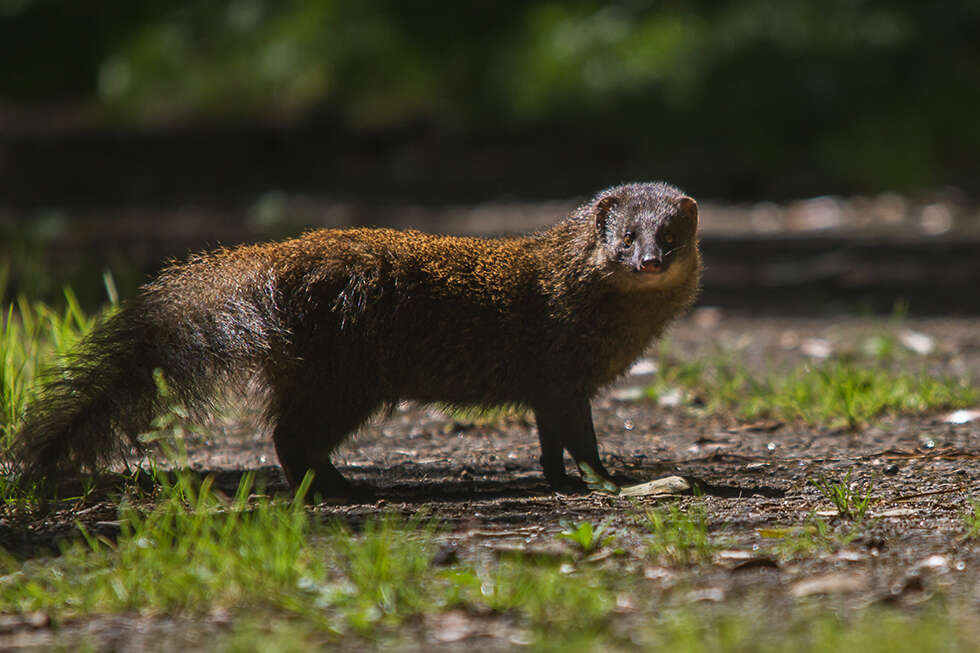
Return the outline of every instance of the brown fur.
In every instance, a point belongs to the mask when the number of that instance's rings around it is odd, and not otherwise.
[[[103,322],[44,384],[40,399],[29,408],[12,450],[27,480],[39,480],[85,468],[94,469],[118,459],[162,407],[151,373],[161,370],[175,398],[200,412],[208,409],[215,386],[256,374],[269,391],[268,414],[278,455],[290,484],[297,485],[308,468],[316,472],[315,491],[344,495],[350,489],[329,460],[330,453],[378,409],[404,399],[474,406],[523,405],[535,410],[546,478],[556,487],[569,486],[562,459],[563,450],[608,477],[598,457],[589,403],[598,390],[620,376],[669,322],[690,306],[697,292],[700,264],[696,238],[697,210],[694,202],[667,184],[631,184],[605,190],[553,228],[521,238],[486,239],[449,237],[382,229],[319,230],[288,241],[208,252],[167,268],[118,313]],[[670,252],[661,238],[668,228],[677,241]]]

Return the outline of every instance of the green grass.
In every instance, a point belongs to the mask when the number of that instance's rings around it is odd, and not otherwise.
[[[5,554],[0,561],[0,613],[17,614],[39,611],[49,615],[56,628],[68,628],[89,618],[112,614],[183,618],[199,624],[217,611],[231,616],[233,624],[226,635],[210,643],[217,650],[303,650],[311,646],[365,644],[383,647],[410,644],[418,626],[428,618],[454,611],[474,621],[508,629],[513,642],[529,643],[533,650],[593,650],[597,648],[664,648],[681,651],[809,650],[814,651],[858,650],[881,651],[932,650],[941,637],[948,651],[971,650],[972,625],[945,608],[912,616],[890,611],[851,612],[846,619],[824,609],[808,612],[804,603],[791,608],[776,622],[751,604],[713,607],[684,602],[683,593],[656,599],[629,555],[592,563],[588,558],[546,558],[518,555],[495,558],[467,555],[443,567],[432,559],[447,534],[421,512],[409,518],[391,514],[369,517],[358,526],[334,521],[322,522],[300,502],[251,494],[248,474],[232,498],[214,491],[208,479],[197,485],[190,476],[177,474],[172,484],[165,481],[155,504],[120,503],[119,532],[111,537],[86,532],[61,548],[60,555],[21,560]],[[718,546],[703,505],[695,503],[683,509],[677,504],[647,510],[639,520],[647,533],[647,561],[676,564],[709,563]],[[565,531],[594,549],[608,545],[606,530],[580,522]],[[879,628],[887,628],[880,642],[872,635]]]
[[[774,525],[759,529],[758,533],[761,537],[774,542],[774,546],[765,548],[767,552],[777,557],[787,559],[802,559],[819,552],[831,552],[848,545],[864,532],[863,523],[854,522],[833,526],[823,519],[811,513],[801,525],[786,526]]]
[[[320,584],[318,598],[319,607],[331,606],[340,610],[349,625],[361,634],[368,634],[380,622],[395,626],[406,616],[421,614],[455,601],[450,587],[440,573],[431,571],[430,564],[436,549],[433,537],[436,530],[435,522],[426,522],[422,511],[407,521],[393,514],[368,520],[361,531],[355,535],[347,526],[338,523],[329,528],[327,538],[336,575]]]
[[[555,561],[544,561],[513,557],[502,561],[494,568],[484,571],[481,575],[480,596],[471,595],[470,606],[477,608],[482,605],[499,614],[512,614],[518,617],[520,626],[530,632],[535,639],[546,640],[551,633],[575,632],[582,636],[594,635],[606,625],[616,605],[617,588],[626,588],[636,580],[627,577],[617,576],[590,566],[570,568]]]
[[[799,610],[776,615],[747,608],[737,611],[682,611],[658,622],[657,627],[649,629],[649,639],[639,638],[646,650],[666,650],[690,652],[804,651],[818,653],[857,651],[872,653],[896,653],[930,651],[977,651],[976,626],[967,618],[960,618],[939,607],[924,611],[921,616],[911,618],[897,611],[871,608],[845,618],[826,610],[815,612]]]
[[[719,352],[709,360],[680,361],[671,356],[666,346],[661,351],[658,377],[648,390],[648,397],[657,398],[679,391],[690,406],[701,406],[711,413],[731,413],[744,420],[772,419],[803,422],[808,424],[857,428],[887,414],[912,413],[971,406],[980,400],[980,390],[970,377],[932,376],[924,368],[914,371],[895,368],[892,358],[877,355],[866,358],[846,356],[818,363],[804,363],[786,370],[776,370],[754,375],[735,352]]]
[[[709,561],[714,553],[720,546],[719,540],[709,533],[709,520],[707,511],[703,505],[697,503],[691,504],[682,509],[676,502],[664,507],[646,508],[640,523],[649,532],[648,547],[649,552],[654,558],[684,565]]]
[[[811,483],[817,488],[824,497],[831,501],[841,517],[857,521],[863,520],[872,503],[871,494],[872,489],[870,484],[863,493],[850,482],[851,473],[849,469],[842,481],[838,482],[833,482],[824,478],[812,479]]]
[[[965,531],[963,537],[965,539],[980,538],[980,500],[971,499],[970,504],[970,509],[964,512],[962,516],[963,527]]]
[[[121,613],[201,615],[220,608],[230,610],[262,610],[303,619],[331,632],[367,632],[379,622],[392,623],[439,605],[447,583],[428,570],[434,544],[433,529],[421,517],[405,520],[392,515],[367,522],[359,533],[339,524],[320,525],[312,519],[303,502],[250,496],[251,476],[246,475],[235,496],[228,499],[213,491],[209,478],[197,486],[187,474],[176,474],[177,482],[164,486],[161,500],[144,512],[123,500],[119,516],[120,531],[114,539],[89,533],[79,525],[82,536],[64,547],[59,556],[21,562],[6,555],[0,586],[0,612],[44,611],[56,622],[82,615]]]
[[[126,501],[121,502],[118,534],[112,538],[87,532],[79,525],[82,536],[65,545],[58,556],[21,561],[5,554],[0,561],[0,613],[45,612],[56,625],[93,614],[179,615],[202,618],[218,609],[245,614],[262,613],[272,618],[307,624],[301,631],[339,638],[343,633],[376,640],[390,635],[409,618],[459,607],[515,614],[533,632],[577,626],[593,629],[606,619],[615,603],[610,577],[589,566],[571,575],[556,564],[542,564],[518,556],[490,566],[455,564],[442,569],[431,564],[439,539],[438,527],[422,513],[408,519],[390,514],[368,519],[358,530],[338,522],[318,523],[301,501],[275,500],[250,494],[251,478],[247,474],[234,497],[226,498],[213,491],[209,479],[197,486],[187,474],[177,474],[173,485],[165,482],[157,503],[142,511]]]
[[[301,578],[323,576],[323,564],[308,553],[304,542],[309,533],[309,519],[300,502],[293,504],[266,502],[249,505],[247,479],[234,499],[225,499],[211,491],[209,480],[196,488],[186,475],[165,490],[163,499],[145,513],[123,501],[119,513],[120,532],[115,539],[93,535],[80,528],[84,537],[67,545],[58,557],[33,560],[20,567],[11,559],[6,560],[7,574],[0,583],[0,604],[8,611],[42,610],[55,617],[110,612],[191,613],[212,608],[235,606],[259,596],[286,607]]]
[[[597,526],[588,521],[584,521],[577,524],[567,521],[562,521],[563,530],[557,536],[574,543],[582,553],[588,555],[610,545],[615,538],[615,534],[609,534],[611,529],[607,523],[602,523]]]
[[[599,650],[661,650],[679,653],[747,653],[751,651],[778,652],[836,653],[855,651],[871,653],[920,653],[924,651],[941,651],[952,653],[978,652],[977,629],[968,617],[949,612],[938,606],[926,608],[920,616],[910,616],[894,610],[870,608],[850,617],[841,617],[828,610],[816,614],[800,611],[777,616],[755,609],[721,611],[695,608],[671,609],[640,621],[627,633],[608,628],[601,619],[597,624],[588,619],[581,623],[553,621],[551,627],[520,635],[520,641],[530,645],[503,647],[536,651],[585,652]],[[215,644],[220,651],[306,651],[325,642],[321,633],[302,622],[283,622],[263,623],[253,617],[245,619]],[[417,641],[406,637],[400,648],[417,651],[420,647]],[[457,648],[480,645],[486,641],[477,639],[475,643],[457,643]],[[396,640],[387,642],[397,648]]]
[[[65,308],[58,312],[40,301],[32,303],[22,297],[14,304],[7,306],[0,318],[0,432],[3,436],[0,442],[4,442],[19,419],[25,406],[32,395],[36,377],[46,366],[65,353],[90,329],[94,321],[80,306],[74,294],[69,288],[64,291]]]

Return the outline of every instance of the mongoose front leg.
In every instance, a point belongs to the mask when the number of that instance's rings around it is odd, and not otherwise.
[[[579,483],[579,487],[574,487],[574,482],[568,477],[564,466],[563,455],[564,451],[558,431],[550,427],[542,416],[541,411],[536,411],[536,417],[541,451],[540,462],[545,477],[551,487],[556,490],[570,490],[583,489]]]
[[[578,490],[585,489],[582,481],[570,479],[566,474],[563,461],[563,450],[567,450],[577,464],[587,463],[600,477],[611,479],[610,475],[603,465],[599,458],[595,433],[592,420],[590,403],[586,397],[538,404],[534,406],[541,449],[540,461],[546,478],[553,488],[561,490],[573,489]]]

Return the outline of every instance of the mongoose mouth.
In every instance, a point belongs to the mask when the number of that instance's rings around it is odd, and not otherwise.
[[[684,282],[690,274],[689,258],[682,258],[665,262],[661,261],[655,264],[651,261],[644,265],[631,265],[628,273],[620,277],[623,283],[623,288],[627,290],[641,290],[664,289],[676,286]]]
[[[639,274],[652,275],[657,275],[662,273],[666,270],[666,266],[660,262],[648,262],[648,263],[641,265],[636,269]]]

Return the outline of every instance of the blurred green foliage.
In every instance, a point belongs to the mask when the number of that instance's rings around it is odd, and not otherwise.
[[[980,125],[974,113],[980,101],[980,4],[973,0],[941,2],[829,0],[624,1],[509,1],[460,3],[384,0],[279,0],[147,1],[0,0],[0,39],[9,55],[0,59],[0,97],[15,103],[68,98],[94,105],[111,118],[141,124],[175,120],[228,119],[328,120],[354,130],[383,130],[421,122],[457,134],[557,129],[602,142],[631,145],[637,153],[716,157],[719,165],[750,178],[797,170],[858,189],[905,188],[968,182],[977,171]]]

